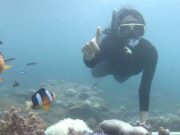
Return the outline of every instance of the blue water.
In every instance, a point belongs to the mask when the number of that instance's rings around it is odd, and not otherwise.
[[[161,96],[167,99],[171,96],[174,100],[178,99],[180,93],[179,89],[180,71],[180,63],[179,59],[180,55],[180,37],[179,39],[180,31],[179,26],[180,22],[179,11],[180,0],[169,1],[171,0],[87,0],[0,0],[0,39],[5,43],[0,48],[0,50],[6,58],[16,57],[16,61],[8,63],[14,67],[0,75],[4,80],[3,85],[10,85],[14,80],[18,80],[23,88],[39,88],[41,83],[47,80],[62,80],[75,82],[87,85],[91,85],[98,80],[99,82],[98,86],[108,93],[110,93],[118,98],[119,95],[126,95],[132,92],[132,97],[137,97],[138,89],[141,77],[140,75],[132,77],[129,80],[122,84],[117,83],[111,76],[109,76],[99,79],[92,78],[88,68],[83,64],[81,49],[85,43],[91,39],[95,34],[96,27],[100,25],[103,29],[110,25],[112,12],[114,8],[131,7],[139,10],[143,15],[146,21],[147,27],[145,37],[152,42],[157,49],[159,54],[159,60],[152,86],[152,95],[157,96]],[[33,61],[38,63],[37,65],[27,67],[26,64]],[[19,71],[26,71],[27,73],[22,75]]]

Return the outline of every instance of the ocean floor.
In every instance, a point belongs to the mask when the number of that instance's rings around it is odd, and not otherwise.
[[[95,86],[87,86],[71,82],[67,82],[54,80],[49,80],[46,82],[42,83],[42,87],[44,87],[50,90],[55,93],[56,93],[57,97],[56,101],[52,105],[51,109],[47,112],[42,109],[34,110],[29,110],[32,112],[38,113],[38,116],[42,118],[47,124],[42,126],[45,128],[65,118],[80,119],[84,120],[90,128],[95,129],[98,124],[104,120],[111,119],[118,119],[129,123],[133,123],[137,121],[138,110],[128,106],[124,104],[120,104],[119,107],[113,105],[109,105],[105,99],[104,95],[104,91]],[[0,98],[0,117],[2,121],[4,118],[4,111],[8,111],[11,107],[20,108],[23,115],[28,115],[29,112],[25,112],[25,101],[30,100],[31,96],[35,91],[34,89],[23,90],[19,87],[10,90],[3,86],[0,90],[1,93]],[[165,108],[158,108],[158,110],[151,110],[150,115],[150,123],[152,127],[152,131],[158,131],[159,127],[164,127],[169,129],[172,131],[180,131],[180,109],[177,108],[176,112],[166,113],[163,109]]]

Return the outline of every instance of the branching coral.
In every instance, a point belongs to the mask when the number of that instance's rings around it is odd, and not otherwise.
[[[45,131],[46,124],[37,114],[30,112],[26,118],[23,117],[21,109],[13,107],[8,111],[5,111],[4,114],[0,120],[0,131],[1,135],[44,135],[44,129]]]

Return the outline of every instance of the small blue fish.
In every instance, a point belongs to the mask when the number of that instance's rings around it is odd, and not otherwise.
[[[16,88],[14,87],[19,87],[20,85],[20,83],[16,81],[12,84],[12,87]]]
[[[37,63],[35,62],[31,62],[26,64],[28,65],[26,66],[30,66],[37,65]]]
[[[15,60],[17,58],[8,58],[10,59],[6,59],[3,61],[7,62]]]
[[[95,83],[93,83],[91,87],[95,88],[99,83],[97,80]]]

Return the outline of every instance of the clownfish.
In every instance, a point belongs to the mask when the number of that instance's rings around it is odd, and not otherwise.
[[[5,65],[5,61],[3,56],[4,55],[0,54],[0,73],[4,72],[3,71],[11,68],[11,66]]]
[[[32,95],[31,100],[32,101],[26,101],[26,110],[29,110],[30,108],[34,109],[38,109],[42,108],[46,111],[48,111],[50,108],[52,103],[55,99],[55,95],[56,94],[52,93],[44,88],[40,88],[39,90]]]

